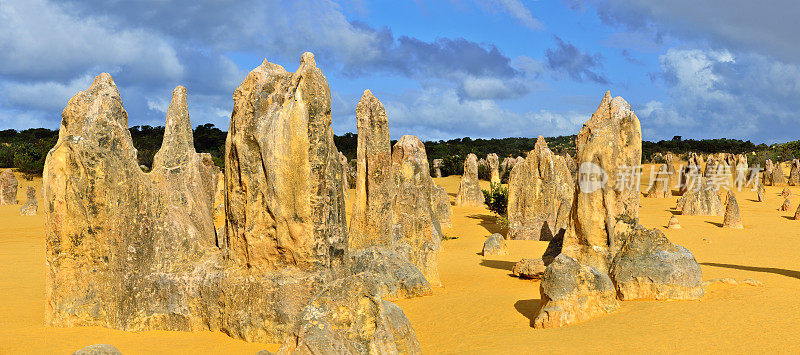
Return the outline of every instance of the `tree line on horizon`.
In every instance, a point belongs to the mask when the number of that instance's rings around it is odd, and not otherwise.
[[[778,161],[785,161],[800,157],[800,140],[770,145],[753,143],[749,141],[722,138],[695,140],[676,137],[671,140],[662,140],[657,142],[643,141],[642,146],[643,162],[651,162],[655,154],[670,152],[677,154],[692,152],[708,154],[713,153],[754,154],[749,158],[751,163],[762,163],[767,159]],[[521,137],[488,139],[464,137],[447,140],[429,141],[424,142],[428,159],[431,166],[434,159],[443,159],[442,175],[460,175],[463,171],[463,160],[470,152],[482,158],[491,153],[496,153],[500,158],[524,156],[534,148],[537,137],[527,138]],[[47,153],[56,143],[59,131],[43,128],[33,128],[20,131],[9,129],[0,131],[0,168],[14,168],[27,176],[41,175]],[[131,138],[137,151],[139,164],[148,170],[152,165],[153,157],[160,147],[163,139],[164,126],[156,126],[142,125],[130,127]],[[194,144],[197,152],[210,153],[216,165],[223,167],[227,132],[220,129],[209,123],[197,126],[194,130]],[[550,149],[557,154],[575,155],[575,135],[545,138]],[[334,141],[338,149],[350,160],[356,158],[357,134],[352,133],[334,136]]]

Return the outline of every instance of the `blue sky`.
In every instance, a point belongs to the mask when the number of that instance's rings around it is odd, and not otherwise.
[[[109,71],[119,87],[131,124],[162,125],[173,86],[187,85],[191,119],[195,125],[209,122],[227,130],[232,104],[231,94],[247,73],[265,58],[294,71],[304,50],[313,52],[331,87],[334,132],[355,132],[355,106],[363,90],[369,89],[386,105],[392,138],[411,133],[423,139],[566,135],[576,133],[598,105],[606,89],[628,101],[641,120],[645,139],[729,137],[767,143],[800,139],[800,48],[794,39],[800,31],[800,2],[780,0],[759,3],[741,0],[673,1],[621,0],[482,0],[404,1],[324,0],[278,1],[100,1],[3,0],[0,9],[0,128],[58,127],[62,108],[73,94],[88,87],[94,75]]]

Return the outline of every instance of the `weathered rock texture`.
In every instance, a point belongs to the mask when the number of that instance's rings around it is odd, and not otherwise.
[[[0,176],[0,205],[17,205],[17,196],[18,182],[11,169],[5,169]]]
[[[789,186],[800,186],[800,159],[794,159],[791,161],[790,168],[790,173],[788,181]]]
[[[664,198],[671,197],[670,180],[670,173],[668,168],[668,164],[661,164],[658,170],[652,175],[653,179],[650,184],[650,187],[645,197],[652,198]]]
[[[326,336],[336,349],[371,349],[379,353],[418,351],[407,319],[397,307],[379,299],[388,291],[369,273],[350,275],[341,170],[330,127],[330,95],[326,79],[316,67],[312,54],[303,54],[299,71],[292,73],[266,61],[250,73],[234,94],[234,106],[226,148],[226,234],[222,238],[215,236],[212,215],[217,168],[210,164],[210,156],[194,152],[184,88],[177,87],[168,111],[164,140],[150,173],[144,173],[138,167],[125,112],[115,84],[108,73],[97,76],[91,87],[72,98],[64,111],[58,142],[48,155],[43,176],[48,274],[46,289],[45,323],[54,326],[94,325],[126,330],[217,330],[248,341],[280,342],[290,335],[301,345],[309,322],[335,325]],[[340,316],[359,315],[361,323],[343,327]],[[310,319],[308,305],[323,305]]]
[[[789,199],[785,199],[779,209],[781,211],[790,211],[791,207],[791,203]]]
[[[303,55],[299,69],[294,73],[287,72],[283,67],[266,61],[248,75],[234,94],[234,106],[226,148],[225,173],[227,188],[226,258],[244,268],[264,271],[292,266],[306,271],[341,268],[347,247],[344,200],[342,193],[342,169],[332,137],[329,87],[325,77],[315,64],[313,55],[308,53]]]
[[[397,354],[420,354],[421,350],[414,331],[400,308],[391,302],[383,301],[374,295],[380,291],[379,283],[373,280],[369,274],[361,274],[337,280],[303,309],[301,316],[303,320],[286,340],[276,354],[370,354],[374,353]]]
[[[520,278],[527,279],[540,279],[543,275],[546,269],[543,261],[540,257],[539,259],[523,259],[514,265],[512,269],[512,274]]]
[[[452,213],[452,208],[450,202],[450,198],[445,188],[434,183],[432,183],[431,192],[432,206],[434,215],[438,217],[441,228],[452,227],[451,217]]]
[[[800,220],[800,204],[798,204],[798,206],[794,216],[794,220]]]
[[[724,207],[718,194],[710,179],[703,177],[699,188],[689,190],[682,196],[678,202],[677,208],[682,211],[681,215],[700,216],[721,216],[724,212]]]
[[[508,245],[505,239],[502,235],[498,233],[494,233],[485,240],[482,251],[482,256],[497,256],[508,255]]]
[[[434,159],[432,162],[432,166],[434,171],[434,175],[433,176],[437,178],[441,178],[442,177],[441,168],[443,163],[443,159]]]
[[[787,188],[784,188],[781,193],[781,197],[787,198],[791,197],[792,193],[790,192],[792,191]]]
[[[603,169],[607,179],[606,183],[587,190],[577,189],[571,215],[571,226],[565,234],[563,252],[577,259],[580,263],[594,267],[601,271],[607,271],[610,261],[620,244],[615,228],[619,220],[637,221],[640,195],[638,182],[619,180],[617,178],[626,176],[635,181],[635,177],[628,171],[641,164],[641,130],[639,120],[626,101],[620,97],[613,98],[607,91],[598,108],[583,126],[576,139],[578,165],[593,164]]]
[[[343,170],[342,177],[342,182],[343,194],[346,201],[349,197],[348,190],[350,186],[349,177],[347,171],[349,168],[349,163],[347,158],[342,152],[338,152],[339,161],[341,165]]]
[[[553,154],[548,147],[543,137],[539,136],[534,149],[528,155],[523,163],[515,165],[510,174],[508,190],[508,203],[509,239],[536,240],[550,240],[556,233],[566,228],[574,194],[574,183],[563,157]]]
[[[442,235],[438,217],[434,213],[431,194],[433,183],[429,170],[426,152],[423,143],[415,136],[403,135],[392,148],[392,173],[396,194],[392,204],[395,233],[399,233],[397,251],[408,258],[422,273],[432,285],[440,285],[438,270],[438,252],[441,248]]]
[[[679,221],[675,215],[671,215],[673,216],[669,219],[667,227],[669,229],[681,229],[682,227]]]
[[[777,186],[783,186],[787,185],[785,177],[782,170],[780,162],[773,163],[770,159],[767,159],[763,179],[766,185]]]
[[[757,201],[759,202],[763,202],[765,199],[765,189],[764,184],[759,184],[757,190]]]
[[[548,328],[559,327],[587,320],[599,315],[615,312],[619,307],[614,286],[611,280],[607,274],[589,266],[582,265],[576,260],[564,254],[560,254],[545,270],[540,286],[542,305],[534,321],[534,328]]]
[[[642,299],[673,300],[692,300],[699,299],[703,293],[701,268],[690,251],[681,246],[673,244],[657,229],[646,229],[639,226],[624,239],[622,246],[614,259],[610,273],[616,287],[617,293],[622,300]]]
[[[729,228],[742,229],[743,227],[737,200],[732,192],[729,192],[726,205],[723,224],[723,228]]]
[[[458,206],[469,206],[476,207],[483,206],[485,200],[481,189],[478,183],[478,167],[477,158],[474,154],[470,153],[465,160],[464,167],[464,173],[461,179],[458,192],[455,203]]]
[[[28,186],[26,194],[26,199],[25,203],[21,206],[19,211],[21,215],[36,215],[38,210],[38,202],[36,194],[36,190],[33,186]]]
[[[432,227],[433,220],[438,221],[433,209],[435,196],[432,195],[433,182],[429,175],[419,177],[415,174],[429,174],[427,162],[424,152],[410,152],[410,156],[398,156],[397,165],[393,162],[387,118],[384,107],[370,91],[366,89],[356,109],[358,132],[356,189],[350,226],[351,273],[370,272],[375,274],[387,290],[387,298],[411,297],[431,294],[430,283],[425,276],[431,276],[434,283],[438,284],[438,266],[435,261],[441,235],[423,227]],[[427,231],[427,239],[437,238],[434,247],[421,241]],[[410,176],[399,176],[394,169],[410,169]]]
[[[73,355],[123,355],[116,347],[108,344],[93,344],[95,345],[90,345],[76,351],[71,354]]]
[[[349,231],[350,249],[357,249],[369,246],[382,245],[386,246],[391,245],[394,241],[392,237],[392,203],[395,192],[394,183],[391,171],[392,163],[389,129],[387,117],[383,104],[367,89],[363,94],[356,108],[357,127],[358,131],[357,156],[357,169],[356,186]]]
[[[497,184],[501,183],[501,179],[499,169],[499,159],[496,153],[491,153],[487,155],[486,160],[490,170],[490,182],[493,184]]]

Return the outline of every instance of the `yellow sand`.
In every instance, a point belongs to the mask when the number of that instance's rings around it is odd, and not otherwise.
[[[634,352],[638,353],[715,352],[750,353],[756,351],[796,353],[800,350],[800,222],[789,219],[800,200],[800,187],[792,187],[792,212],[779,212],[781,187],[766,187],[766,202],[755,203],[755,193],[748,190],[737,194],[745,230],[720,229],[722,217],[678,216],[683,230],[665,230],[677,197],[666,199],[642,199],[641,224],[661,228],[671,240],[690,249],[702,265],[705,279],[728,277],[739,279],[754,278],[763,282],[765,287],[714,285],[701,300],[673,302],[641,301],[623,302],[620,312],[564,328],[540,330],[529,327],[539,305],[539,282],[510,277],[510,268],[523,257],[539,257],[547,245],[543,241],[510,241],[511,256],[482,258],[479,254],[485,237],[499,230],[492,215],[485,208],[465,208],[453,206],[453,227],[443,230],[446,235],[459,238],[443,242],[445,249],[439,254],[440,274],[444,287],[435,289],[433,296],[397,302],[410,319],[425,353],[609,353]],[[83,346],[96,343],[111,343],[125,354],[209,353],[252,354],[261,349],[275,350],[277,345],[245,343],[215,332],[192,333],[156,331],[133,333],[94,327],[70,328],[47,328],[43,326],[44,263],[43,216],[24,217],[17,214],[18,206],[0,206],[0,333],[0,354],[67,354]],[[458,187],[458,175],[434,180],[447,188],[453,200]],[[21,180],[20,198],[24,199],[24,188],[29,182]]]

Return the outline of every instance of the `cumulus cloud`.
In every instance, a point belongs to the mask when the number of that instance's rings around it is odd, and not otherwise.
[[[490,100],[473,100],[461,98],[454,89],[429,88],[420,90],[409,90],[398,98],[384,101],[389,116],[392,136],[396,138],[404,134],[416,134],[422,139],[444,139],[468,136],[485,138],[509,136],[522,137],[531,137],[541,134],[547,136],[572,134],[580,129],[582,123],[588,119],[590,113],[582,112],[554,112],[546,110],[532,111],[520,113],[503,108],[497,102]]]
[[[692,48],[678,49],[672,48],[660,57],[660,78],[668,85],[669,101],[652,101],[637,110],[645,128],[645,134],[654,139],[682,135],[689,137],[722,137],[746,139],[761,137],[769,141],[784,141],[797,139],[796,132],[785,128],[800,125],[800,118],[796,113],[800,108],[800,103],[796,99],[800,93],[800,66],[788,64],[760,54],[752,53],[742,53],[735,55],[727,51]]]
[[[296,63],[301,52],[312,51],[325,71],[352,78],[390,74],[415,80],[422,86],[450,86],[462,98],[473,100],[516,99],[528,93],[530,75],[513,65],[511,59],[490,43],[479,43],[460,38],[441,38],[427,41],[407,36],[395,36],[389,28],[376,28],[346,19],[339,4],[330,0],[268,1],[255,0],[200,2],[185,0],[146,2],[112,2],[96,0],[55,2],[51,0],[9,0],[0,3],[0,73],[1,108],[8,112],[26,111],[43,118],[49,127],[57,126],[60,110],[74,93],[87,87],[88,78],[105,71],[113,74],[133,124],[163,124],[163,111],[173,86],[184,85],[189,90],[192,119],[194,123],[211,122],[226,127],[228,119],[219,113],[232,108],[231,93],[251,68],[239,68],[229,54],[266,55],[270,61]],[[526,8],[524,13],[514,14],[527,25],[537,24]],[[504,9],[516,12],[517,1],[500,1]]]
[[[556,35],[555,39],[557,47],[548,49],[545,54],[548,65],[553,71],[564,73],[574,80],[579,81],[590,81],[602,84],[608,84],[608,80],[598,71],[602,66],[602,57],[598,54],[591,54],[585,53],[572,44],[564,41]]]
[[[712,41],[730,49],[759,52],[787,62],[800,63],[800,48],[796,44],[796,37],[800,28],[796,20],[800,15],[800,2],[792,0],[771,0],[768,5],[762,2],[747,0],[708,0],[699,2],[692,0],[654,1],[632,0],[588,0],[594,3],[600,16],[606,23],[625,26],[632,29],[640,30],[657,26],[660,31],[668,32],[675,36]]]

